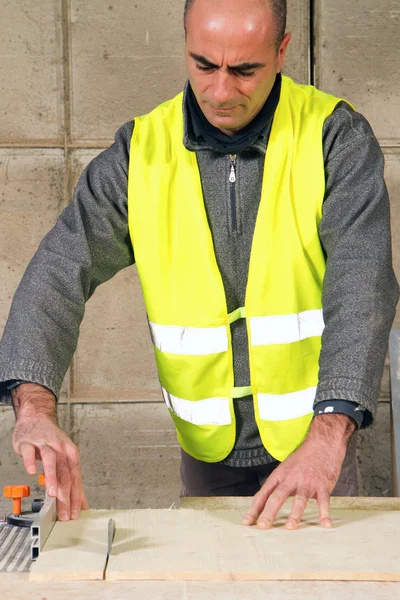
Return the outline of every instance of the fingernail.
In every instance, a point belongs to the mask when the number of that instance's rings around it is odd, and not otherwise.
[[[29,466],[27,469],[28,474],[33,475],[36,473],[36,470],[34,466]]]
[[[53,487],[50,487],[48,492],[50,496],[55,497],[57,493],[56,487],[55,486],[51,486]]]
[[[324,519],[322,523],[322,526],[325,528],[332,528],[333,526],[332,521],[329,519]]]
[[[78,519],[79,517],[79,511],[75,510],[74,509],[71,513],[71,518],[74,519]]]
[[[257,527],[260,529],[268,529],[271,523],[270,522],[265,520],[262,520],[257,523]]]
[[[245,517],[244,519],[243,517],[242,524],[245,525],[250,525],[252,523],[252,519],[249,517]]]
[[[59,517],[61,521],[67,521],[69,520],[69,516],[68,513],[64,512],[63,512],[61,513],[60,513]]]
[[[292,519],[291,519],[287,521],[286,528],[292,530],[296,529],[297,527],[297,522]]]

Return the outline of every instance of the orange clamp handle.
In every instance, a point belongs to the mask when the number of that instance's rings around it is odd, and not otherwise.
[[[45,475],[43,474],[39,474],[39,478],[38,479],[39,485],[44,486],[45,486]]]
[[[21,514],[21,502],[22,498],[30,496],[30,487],[25,485],[16,485],[14,486],[8,486],[4,487],[4,496],[13,500],[13,514],[17,515]]]

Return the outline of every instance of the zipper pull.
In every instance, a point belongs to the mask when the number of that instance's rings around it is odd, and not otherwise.
[[[236,174],[235,169],[236,155],[230,155],[231,165],[229,179],[230,183],[235,183],[236,181]]]

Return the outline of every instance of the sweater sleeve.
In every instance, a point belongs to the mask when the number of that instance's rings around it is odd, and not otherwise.
[[[338,398],[354,402],[374,416],[376,412],[389,333],[394,317],[399,291],[392,265],[389,200],[383,176],[384,160],[378,143],[366,119],[344,103],[340,103],[324,125],[323,140],[326,177],[326,189],[319,235],[328,260],[323,289],[323,311],[325,327],[322,337],[319,378],[315,403]]]
[[[84,171],[76,187],[73,200],[61,214],[52,230],[45,236],[28,266],[13,298],[10,312],[0,345],[0,403],[11,404],[11,399],[6,387],[6,382],[12,379],[24,380],[38,383],[50,389],[57,396],[77,345],[80,326],[84,313],[86,301],[91,297],[97,286],[113,277],[120,270],[134,263],[134,256],[128,229],[127,206],[127,184],[130,142],[133,129],[132,122],[124,125],[116,134],[114,143],[93,160]]]

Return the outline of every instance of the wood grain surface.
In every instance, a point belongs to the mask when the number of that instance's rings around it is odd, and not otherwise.
[[[295,580],[392,581],[400,581],[400,514],[399,510],[332,509],[334,529],[320,528],[317,507],[311,504],[298,531],[287,531],[284,527],[289,508],[283,509],[274,527],[267,531],[240,525],[244,510],[134,510],[117,513],[117,531],[106,573],[106,580],[206,580],[210,581],[233,580]]]
[[[372,581],[393,582],[400,581],[400,520],[399,499],[336,499],[332,504],[333,529],[322,529],[319,524],[318,508],[315,502],[310,502],[300,528],[296,531],[287,531],[284,526],[290,510],[290,502],[284,506],[274,526],[268,532],[240,525],[249,498],[198,499],[199,505],[213,506],[211,510],[205,509],[101,511],[85,511],[79,520],[56,524],[39,559],[32,568],[30,578],[36,581],[61,581],[106,579],[112,581],[130,580],[135,581],[173,580],[213,582],[224,581]],[[107,537],[107,525],[109,517],[116,521],[116,534],[106,571]]]
[[[66,522],[57,521],[37,561],[32,564],[30,575],[30,581],[85,580],[103,580],[106,563],[108,543],[108,519],[111,511],[91,511],[82,511],[79,520],[73,520]]]

